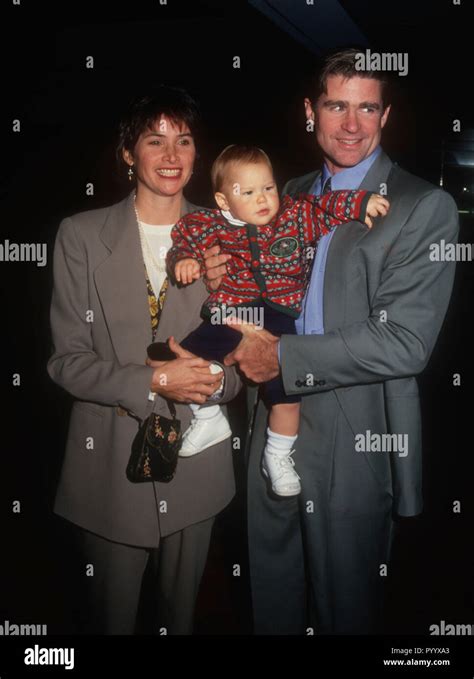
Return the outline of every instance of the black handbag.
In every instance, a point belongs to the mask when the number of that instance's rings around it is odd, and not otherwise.
[[[151,481],[170,482],[173,478],[176,470],[178,455],[182,442],[181,423],[176,417],[176,410],[173,403],[167,402],[172,417],[171,419],[152,412],[142,423],[132,443],[132,452],[126,470],[127,477],[131,482],[136,483]]]

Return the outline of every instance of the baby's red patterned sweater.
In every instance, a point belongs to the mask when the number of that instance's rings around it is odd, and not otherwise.
[[[226,264],[227,271],[218,289],[211,292],[202,309],[203,316],[209,316],[217,307],[246,306],[264,303],[293,317],[298,318],[319,239],[337,226],[355,220],[364,222],[368,200],[373,193],[365,191],[333,191],[317,197],[303,194],[295,200],[286,195],[282,200],[279,211],[269,224],[262,226],[247,224],[240,226],[232,225],[218,209],[202,209],[186,215],[178,221],[171,231],[173,245],[168,252],[167,261],[169,274],[173,277],[175,264],[182,258],[196,258],[205,272],[203,251],[219,243],[222,252],[233,256]]]

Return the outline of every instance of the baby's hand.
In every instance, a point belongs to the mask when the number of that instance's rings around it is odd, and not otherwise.
[[[375,217],[380,215],[385,216],[389,210],[390,204],[388,200],[379,194],[373,194],[368,201],[366,213],[365,222],[368,228],[372,228],[373,224],[371,217]]]
[[[177,281],[182,283],[186,285],[192,282],[196,279],[200,278],[201,273],[199,264],[197,260],[190,258],[185,258],[178,261],[175,266],[175,277]]]

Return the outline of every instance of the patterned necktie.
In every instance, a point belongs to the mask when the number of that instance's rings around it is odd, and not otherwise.
[[[326,180],[323,187],[322,194],[325,194],[332,191],[332,185],[331,176],[329,176]]]

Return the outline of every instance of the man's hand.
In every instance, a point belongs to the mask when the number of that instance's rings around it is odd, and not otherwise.
[[[209,368],[210,362],[200,358],[190,358],[184,357],[168,361],[154,361],[147,359],[146,364],[155,368],[152,377],[151,391],[171,400],[184,403],[193,403],[202,404],[219,388],[222,378],[222,372],[211,374]],[[177,350],[170,343],[170,347],[175,351]],[[179,345],[175,345],[179,349],[184,352]]]
[[[278,360],[277,346],[279,339],[267,331],[252,324],[242,322],[234,318],[229,318],[226,324],[242,333],[243,337],[236,349],[224,358],[224,364],[228,366],[238,363],[240,369],[249,379],[257,383],[265,382],[277,376],[280,371]]]
[[[226,272],[226,262],[231,258],[231,254],[220,254],[220,245],[215,245],[203,252],[205,261],[207,286],[209,289],[216,290],[221,283],[222,279]]]
[[[175,277],[177,281],[182,283],[186,285],[191,283],[200,277],[200,266],[197,260],[190,258],[183,258],[176,263],[175,268]]]
[[[380,194],[373,194],[369,199],[367,206],[366,213],[365,222],[368,228],[372,228],[373,224],[371,217],[383,216],[387,215],[390,205],[389,201]]]

